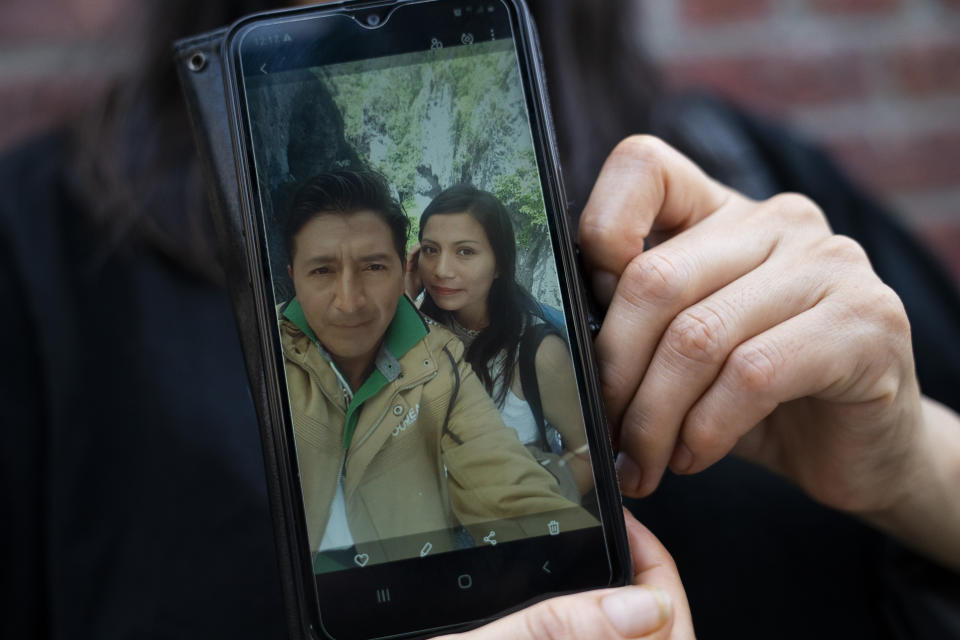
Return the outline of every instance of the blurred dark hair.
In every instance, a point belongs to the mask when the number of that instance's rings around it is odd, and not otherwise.
[[[129,71],[118,78],[102,99],[74,125],[70,181],[102,233],[101,249],[90,266],[94,269],[121,248],[150,248],[185,270],[215,281],[223,279],[213,240],[197,156],[173,60],[172,44],[177,39],[226,25],[243,15],[283,5],[269,0],[211,0],[200,2],[181,0],[142,0],[131,13],[140,19],[124,26],[137,34],[129,39],[137,43]]]
[[[421,240],[428,220],[435,215],[468,213],[481,225],[493,250],[498,275],[493,281],[487,301],[490,324],[478,334],[467,350],[466,358],[498,406],[501,406],[512,383],[517,357],[517,350],[524,327],[533,316],[541,316],[538,305],[528,292],[516,282],[516,242],[513,226],[507,209],[494,195],[463,183],[444,190],[425,208],[420,219],[419,236]],[[447,326],[452,326],[453,313],[439,308],[427,293],[420,311]],[[489,367],[503,352],[502,368],[494,375]],[[502,383],[494,396],[494,390],[498,379]]]
[[[661,89],[660,79],[637,42],[637,2],[632,0],[526,0],[538,26],[567,194],[576,214],[584,206],[603,163],[616,144],[627,135],[648,131],[651,105]]]
[[[102,232],[102,249],[93,266],[106,260],[113,252],[138,245],[152,249],[182,268],[213,280],[221,279],[196,154],[172,58],[171,45],[176,39],[228,24],[243,15],[290,4],[266,0],[144,0],[138,5],[141,22],[127,26],[137,32],[139,45],[131,71],[117,81],[101,102],[75,126],[71,177],[76,190]],[[624,134],[645,129],[648,103],[656,87],[651,70],[637,51],[632,38],[632,5],[631,0],[528,0],[540,30],[568,194],[577,207],[582,206],[606,155]]]
[[[386,180],[379,174],[373,171],[340,170],[315,176],[299,187],[296,193],[284,226],[284,243],[288,264],[292,264],[295,247],[295,237],[308,222],[319,215],[330,213],[348,215],[363,210],[369,210],[381,218],[391,231],[395,248],[402,264],[405,260],[406,245],[410,222],[399,203],[391,196]]]

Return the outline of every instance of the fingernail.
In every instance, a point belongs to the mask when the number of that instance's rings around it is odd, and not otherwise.
[[[601,606],[610,623],[625,637],[638,638],[651,633],[662,627],[670,617],[671,603],[668,595],[660,589],[644,586],[622,588],[601,599]]]
[[[671,458],[670,465],[671,469],[677,473],[684,473],[689,470],[693,463],[693,454],[685,444],[678,442]]]
[[[618,454],[616,461],[616,468],[620,481],[621,489],[624,494],[633,497],[638,495],[642,478],[642,471],[629,455],[622,452]]]
[[[604,271],[594,271],[592,275],[592,290],[596,301],[605,306],[608,305],[614,294],[618,281],[618,277],[611,273]]]

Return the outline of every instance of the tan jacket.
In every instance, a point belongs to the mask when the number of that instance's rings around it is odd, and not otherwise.
[[[280,316],[281,335],[311,550],[316,550],[322,538],[344,461],[344,487],[348,522],[358,550],[368,551],[372,562],[416,556],[426,541],[422,535],[463,525],[470,529],[477,544],[494,529],[497,541],[548,533],[548,522],[559,518],[564,531],[597,524],[589,514],[559,495],[555,479],[532,458],[511,429],[504,426],[495,406],[463,356],[463,344],[447,329],[431,324],[423,338],[398,358],[402,373],[363,404],[349,450],[344,451],[343,438],[346,402],[333,369],[315,342],[289,320]],[[458,546],[452,535],[431,538],[434,553]],[[442,427],[459,376],[459,384],[445,434]],[[566,510],[545,518],[541,514]]]

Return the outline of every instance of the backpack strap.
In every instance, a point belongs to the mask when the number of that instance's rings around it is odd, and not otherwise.
[[[459,369],[456,361],[447,347],[444,345],[443,350],[451,364],[454,377],[454,386],[447,408],[443,424],[441,433],[449,436],[457,445],[463,445],[463,440],[449,429],[449,422],[454,405],[458,396],[461,383]]]
[[[535,357],[541,343],[548,334],[560,335],[556,328],[548,323],[538,323],[527,328],[521,337],[519,345],[518,360],[521,388],[525,398],[532,411],[539,432],[542,445],[547,447],[546,425],[535,367]]]

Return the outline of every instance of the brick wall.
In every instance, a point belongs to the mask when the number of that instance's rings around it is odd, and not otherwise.
[[[634,0],[639,3],[637,35],[676,86],[708,86],[757,111],[779,117],[831,148],[856,179],[887,200],[944,260],[960,280],[960,0]],[[117,7],[131,6],[119,0],[3,0],[0,4],[0,149],[75,112],[100,91],[105,78],[123,69],[127,47],[122,38],[125,22]]]
[[[4,148],[75,113],[99,92],[105,84],[106,78],[122,69],[126,59],[122,38],[106,38],[122,31],[118,0],[3,0],[0,4],[0,148]]]
[[[853,177],[883,199],[931,246],[960,282],[960,2],[953,0],[638,0],[638,33],[641,43],[661,66],[674,86],[710,87],[734,101],[763,114],[775,116],[829,148]]]

